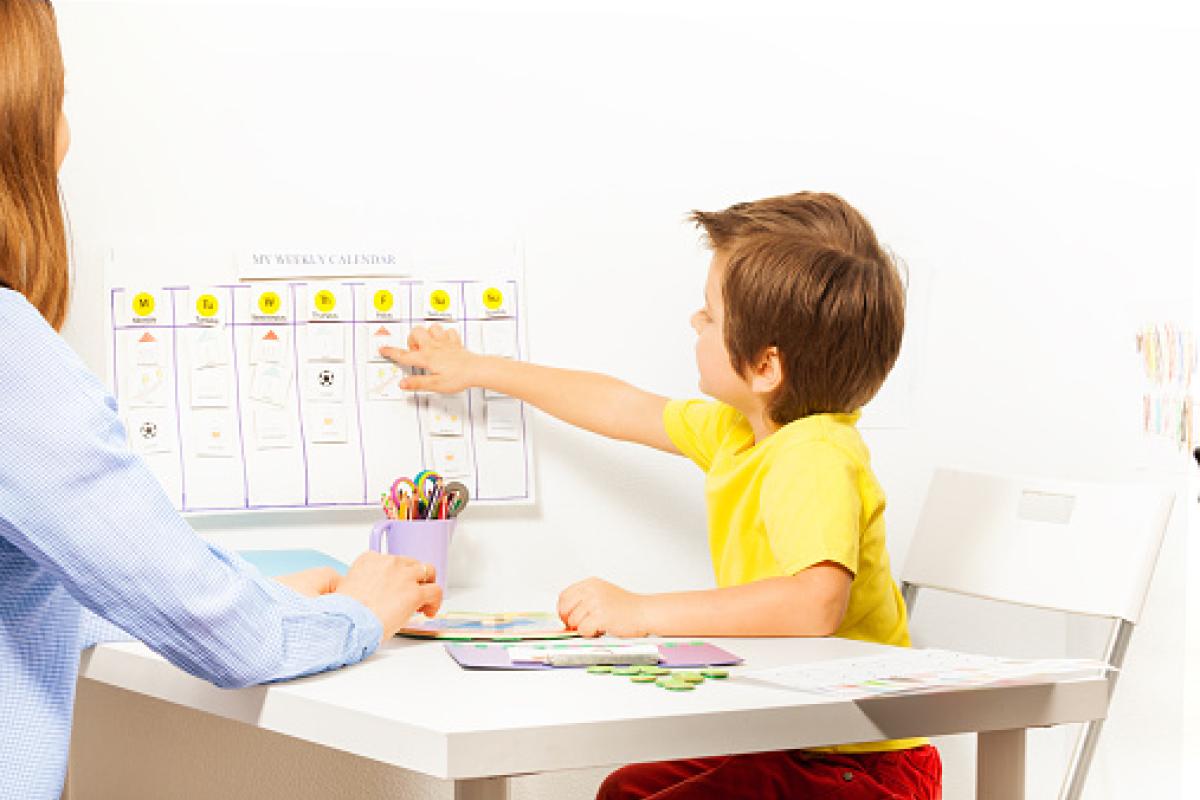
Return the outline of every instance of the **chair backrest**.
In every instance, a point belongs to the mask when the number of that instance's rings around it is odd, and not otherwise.
[[[1094,484],[1016,478],[940,469],[935,472],[900,578],[904,583],[1048,609],[1138,621],[1173,504],[1174,493],[1159,486]]]

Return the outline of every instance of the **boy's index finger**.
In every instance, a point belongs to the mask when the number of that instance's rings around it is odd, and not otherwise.
[[[406,350],[392,346],[384,346],[379,349],[379,354],[402,366],[418,367],[422,367],[426,366],[426,360],[423,354],[415,350]]]

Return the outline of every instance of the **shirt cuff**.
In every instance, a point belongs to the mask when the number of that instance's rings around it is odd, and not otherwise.
[[[360,602],[348,596],[335,593],[329,593],[313,599],[324,612],[343,614],[352,621],[353,638],[348,644],[352,652],[348,653],[348,663],[352,663],[367,657],[376,651],[380,644],[383,633],[382,624],[376,615]]]
[[[81,612],[79,635],[79,646],[82,651],[99,644],[124,641],[134,641],[133,637],[117,626],[86,608],[81,608]]]

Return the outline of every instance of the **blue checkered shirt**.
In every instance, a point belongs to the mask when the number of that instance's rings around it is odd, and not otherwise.
[[[0,800],[58,799],[63,785],[80,651],[119,628],[182,669],[222,687],[238,687],[317,672],[358,661],[374,651],[382,634],[379,622],[362,604],[340,595],[306,599],[262,575],[243,560],[201,540],[175,510],[144,462],[130,451],[111,395],[20,293],[0,288],[0,585]]]

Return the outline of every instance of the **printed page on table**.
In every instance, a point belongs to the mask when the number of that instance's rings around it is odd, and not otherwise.
[[[1013,659],[934,649],[903,649],[893,654],[792,665],[744,673],[744,678],[778,687],[843,699],[857,699],[892,694],[1033,682],[1049,677],[1062,678],[1072,677],[1083,678],[1102,676],[1114,668],[1104,662],[1086,659]]]
[[[485,613],[480,612],[447,612],[431,619],[415,614],[407,626],[401,629],[397,635],[421,638],[436,638],[458,640],[522,640],[578,637],[578,633],[567,628],[556,614],[540,612]]]

